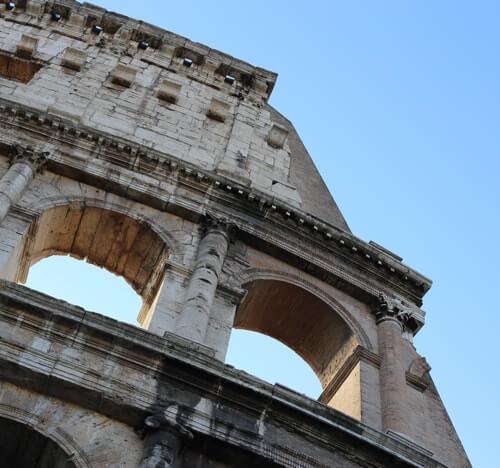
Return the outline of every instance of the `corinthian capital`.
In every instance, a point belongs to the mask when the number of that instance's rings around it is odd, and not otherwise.
[[[392,301],[383,293],[379,293],[377,299],[376,306],[374,312],[378,323],[382,321],[390,318],[397,319],[397,310],[394,306]]]
[[[43,168],[47,162],[48,152],[36,151],[33,147],[29,146],[24,147],[20,145],[15,145],[10,148],[9,156],[10,164],[12,165],[16,163],[23,163],[29,165],[32,169],[34,173],[42,172]]]
[[[212,231],[217,231],[222,232],[229,237],[233,234],[236,228],[234,224],[225,219],[217,217],[211,214],[206,214],[202,220],[202,228],[205,233]]]
[[[376,306],[374,312],[378,323],[384,320],[392,319],[398,321],[401,325],[404,331],[414,334],[419,327],[418,323],[421,319],[418,312],[408,304],[401,300],[389,298],[384,293],[379,293]]]

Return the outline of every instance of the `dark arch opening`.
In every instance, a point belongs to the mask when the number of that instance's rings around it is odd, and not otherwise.
[[[5,467],[20,468],[76,468],[75,464],[70,460],[68,455],[52,440],[26,425],[15,421],[4,418],[0,418],[0,456],[1,466]]]

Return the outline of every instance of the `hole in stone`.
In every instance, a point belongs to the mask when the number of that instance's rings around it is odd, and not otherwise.
[[[6,9],[10,11],[10,10],[14,10],[14,9],[16,6],[15,2],[6,2]]]
[[[230,75],[226,75],[224,79],[224,82],[231,85],[235,82],[235,77],[234,77]]]
[[[188,59],[187,57],[183,59],[183,65],[187,67],[191,67],[192,63],[193,65],[193,60],[189,58]]]
[[[0,76],[10,79],[25,83],[29,82],[42,67],[42,65],[33,61],[24,59],[0,52]]]

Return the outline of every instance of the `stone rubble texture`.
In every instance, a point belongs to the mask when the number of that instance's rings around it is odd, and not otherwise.
[[[396,466],[465,467],[471,466],[429,374],[430,366],[415,350],[411,339],[425,323],[421,300],[432,283],[385,248],[354,237],[291,123],[267,103],[277,75],[146,23],[71,0],[25,0],[10,10],[0,3],[0,436],[17,450],[3,451],[10,466],[105,467],[195,466],[376,467]],[[71,255],[123,276],[144,302],[138,318],[142,330],[22,287],[32,264],[54,254]],[[273,386],[223,363],[233,327],[271,335],[298,353],[311,366],[324,388],[318,402],[277,384]]]

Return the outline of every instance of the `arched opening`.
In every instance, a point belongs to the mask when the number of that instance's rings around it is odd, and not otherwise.
[[[67,255],[100,267],[123,278],[142,299],[142,306],[137,320],[143,327],[147,327],[154,309],[154,304],[164,277],[165,260],[169,254],[166,244],[150,226],[118,212],[80,204],[53,207],[46,210],[30,228],[24,240],[24,244],[15,278],[17,282],[26,283],[29,270],[33,265],[41,260],[54,255]]]
[[[29,270],[26,286],[44,293],[56,298],[64,300],[72,304],[77,304],[87,310],[104,314],[114,319],[138,326],[137,316],[142,306],[142,300],[124,279],[101,268],[83,261],[77,260],[69,256],[54,255],[43,259],[32,266]]]
[[[0,418],[0,454],[1,466],[7,467],[24,468],[76,468],[75,464],[71,461],[69,456],[52,440],[24,424],[4,418]]]
[[[324,390],[336,380],[337,388],[328,404],[356,418],[361,420],[361,401],[359,379],[359,374],[356,367],[344,375],[347,361],[353,354],[359,343],[355,335],[344,319],[334,307],[307,290],[289,282],[272,279],[258,279],[249,281],[244,286],[248,293],[236,312],[234,328],[248,330],[265,334],[279,341],[293,350],[312,368]]]
[[[291,349],[275,339],[263,334],[246,330],[236,329],[232,331],[226,358],[226,363],[242,369],[251,374],[271,383],[279,383],[311,398],[317,399],[321,393],[322,387],[316,375],[305,361]]]

